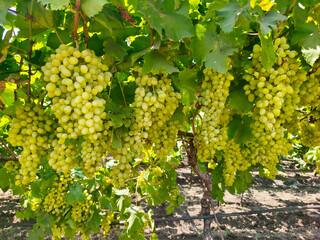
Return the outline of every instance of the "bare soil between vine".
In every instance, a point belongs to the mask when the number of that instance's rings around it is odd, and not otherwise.
[[[220,205],[216,205],[215,213],[231,213],[285,207],[312,205],[320,205],[320,180],[319,176],[314,176],[312,172],[302,173],[293,168],[291,162],[287,161],[285,171],[280,173],[276,180],[272,180],[261,178],[255,173],[252,187],[242,195],[232,195],[227,193],[225,197],[225,203]],[[214,239],[221,239],[221,235],[227,240],[263,239],[282,240],[320,240],[320,209],[314,209],[312,210],[304,210],[284,212],[260,214],[245,216],[230,217],[219,219],[220,231],[217,223],[214,220],[211,225]],[[155,213],[154,218],[168,218],[186,216],[194,216],[201,215],[201,211],[200,200],[202,196],[202,189],[200,181],[196,175],[192,173],[189,167],[184,163],[178,169],[178,185],[185,200],[172,214],[166,215],[166,205],[164,204],[153,208]],[[4,193],[0,191],[0,240],[5,240],[26,239],[28,231],[32,228],[32,221],[21,221],[15,217],[15,211],[20,210],[19,198],[12,195],[10,191]],[[160,240],[172,239],[177,240],[200,240],[202,232],[203,220],[195,220],[168,222],[162,222],[157,224],[157,233]],[[118,239],[117,235],[121,232],[121,227],[116,227],[110,231],[109,236],[105,237],[101,234],[96,234],[92,235],[91,239]],[[49,235],[46,239],[52,239]],[[80,239],[78,236],[74,239]],[[150,235],[149,231],[146,236]]]

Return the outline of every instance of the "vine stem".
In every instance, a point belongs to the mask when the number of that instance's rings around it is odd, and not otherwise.
[[[83,19],[83,27],[85,38],[85,43],[87,49],[88,47],[89,37],[88,33],[87,26],[86,16],[84,12],[81,12],[81,15]]]
[[[7,150],[10,154],[10,155],[16,159],[17,159],[16,155],[12,152],[14,151],[11,151],[11,150],[6,144],[2,138],[0,138],[0,140],[3,145]]]
[[[56,33],[57,37],[62,45],[63,44],[64,44],[58,33],[56,28],[54,28],[54,32]]]
[[[212,196],[211,198],[212,188],[212,180],[209,174],[208,170],[204,173],[202,172],[198,166],[197,162],[197,158],[196,147],[195,147],[193,139],[190,139],[188,143],[188,147],[183,143],[182,143],[187,154],[188,163],[193,169],[200,179],[202,183],[204,191],[203,196],[201,200],[201,211],[203,215],[210,215]],[[210,225],[211,225],[212,221],[211,219],[204,219],[203,238],[203,240],[213,240],[213,238]]]
[[[29,32],[30,48],[28,54],[28,85],[27,96],[27,100],[30,104],[31,91],[31,87],[32,69],[31,60],[32,56],[33,44],[34,43],[32,37],[32,16],[34,0],[32,0],[31,5],[30,14],[28,14],[27,18],[28,20]]]
[[[149,25],[149,29],[151,41],[152,46],[154,46],[154,42],[152,29]]]
[[[78,47],[78,35],[77,33],[79,20],[79,16],[81,0],[76,0],[75,9],[74,19],[73,34],[73,41],[76,48]]]
[[[284,15],[286,15],[291,11],[295,4],[296,4],[297,0],[294,0],[290,6],[286,11]]]

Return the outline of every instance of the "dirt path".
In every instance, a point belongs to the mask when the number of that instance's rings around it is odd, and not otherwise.
[[[312,205],[320,205],[320,180],[319,176],[315,176],[310,172],[301,174],[294,169],[288,169],[280,174],[275,181],[258,177],[255,173],[252,188],[241,195],[231,195],[227,193],[225,199],[225,203],[216,207],[216,214],[221,213],[229,213],[285,207]],[[256,214],[248,216],[244,216],[230,217],[219,219],[221,232],[219,232],[216,221],[211,224],[215,239],[221,239],[219,234],[222,234],[226,240],[258,239],[287,240],[320,240],[320,211],[319,210],[307,210],[262,214]],[[165,210],[166,206],[162,205],[154,208],[156,218],[168,217],[195,216],[200,215],[200,200],[202,196],[202,189],[199,180],[190,170],[186,165],[182,165],[179,169],[179,174],[178,185],[185,200],[180,207],[171,214],[167,216]],[[0,191],[0,240],[22,239],[26,239],[27,232],[32,228],[31,222],[22,222],[14,217],[14,212],[18,210],[20,206],[18,197],[13,196],[8,192],[4,193]],[[179,240],[200,240],[202,231],[202,220],[193,220],[189,221],[163,222],[157,224],[157,232],[160,240],[172,239]],[[105,238],[100,234],[93,235],[91,239],[117,239],[116,234],[118,230],[114,229],[110,236]]]

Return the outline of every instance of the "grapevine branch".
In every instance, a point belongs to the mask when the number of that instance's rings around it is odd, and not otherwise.
[[[130,14],[131,13],[128,13],[125,9],[120,6],[119,5],[118,10],[119,10],[121,14],[124,19],[125,20],[130,23],[133,24],[135,23],[135,21]]]
[[[77,33],[79,20],[79,16],[81,0],[76,0],[75,9],[74,19],[73,34],[73,41],[75,46],[78,47],[78,43],[77,41],[78,37]]]
[[[83,21],[83,25],[85,40],[86,47],[88,48],[89,37],[88,34],[87,25],[86,16],[84,12],[80,15],[82,15]]]
[[[7,145],[1,137],[0,140],[3,145],[7,150],[10,154],[10,155],[16,159],[18,158],[16,156],[13,152]]]

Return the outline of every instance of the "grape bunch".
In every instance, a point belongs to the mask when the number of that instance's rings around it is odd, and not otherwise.
[[[216,150],[221,150],[225,149],[228,138],[227,133],[227,125],[229,121],[229,117],[230,113],[229,109],[224,106],[229,93],[229,87],[234,77],[229,73],[225,74],[217,72],[215,69],[209,68],[203,70],[205,79],[201,86],[200,102],[202,106],[201,110],[203,114],[201,121],[200,131],[197,137],[199,143],[198,150],[198,156],[201,161],[206,161],[214,158]]]
[[[320,120],[320,113],[317,111],[315,111],[307,117],[305,117],[300,121],[299,126],[300,127],[299,131],[299,135],[301,139],[301,143],[305,146],[310,147],[315,147],[320,146],[320,123],[319,118]]]
[[[88,195],[90,194],[86,191],[84,191],[84,193],[86,196],[86,200],[83,202],[78,202],[73,205],[71,212],[71,218],[76,222],[83,223],[85,224],[89,219],[93,213],[92,205],[93,207],[92,195]]]
[[[173,115],[179,104],[181,97],[180,93],[175,92],[171,84],[171,79],[166,74],[150,75],[145,75],[141,74],[141,69],[137,68],[139,75],[135,80],[138,86],[135,92],[135,99],[132,105],[135,110],[133,118],[134,118],[136,124],[132,128],[138,141],[142,141],[145,149],[151,149],[160,157],[166,156],[170,150],[174,147],[176,135],[179,128],[177,122],[169,121]]]
[[[246,149],[241,149],[239,145],[232,139],[232,140],[228,141],[227,144],[223,153],[224,163],[223,174],[226,186],[232,186],[234,182],[235,178],[235,174],[239,169],[239,171],[243,171],[250,167],[251,163],[247,161],[246,157],[248,153]]]
[[[312,107],[316,107],[320,105],[320,84],[319,86],[320,78],[320,62],[318,62],[314,64],[314,65],[311,72],[310,72],[308,76],[308,80],[303,84],[302,85],[300,89],[300,96],[301,100],[300,102],[300,106],[306,106],[310,104]]]
[[[16,108],[16,118],[14,118],[9,131],[7,141],[11,143],[12,146],[22,146],[23,148],[19,161],[21,165],[18,175],[16,177],[16,185],[24,184],[25,185],[36,180],[36,175],[38,171],[38,165],[40,164],[41,156],[46,154],[46,150],[50,145],[54,136],[53,134],[57,124],[52,120],[48,111],[46,111],[40,106],[32,104],[27,104]]]
[[[70,207],[66,200],[66,197],[68,189],[68,184],[72,183],[72,179],[70,176],[61,174],[60,177],[57,182],[55,182],[49,192],[44,199],[43,204],[44,209],[47,213],[51,213],[57,216],[62,216],[69,207]]]
[[[254,45],[252,57],[252,65],[246,65],[247,74],[243,78],[249,83],[244,86],[245,94],[248,95],[248,100],[255,103],[255,107],[252,113],[252,118],[256,121],[250,126],[253,130],[253,134],[256,139],[250,145],[252,152],[249,157],[253,164],[259,162],[269,170],[269,176],[274,176],[276,172],[275,166],[278,161],[277,155],[282,154],[287,154],[291,147],[287,139],[284,124],[296,123],[298,115],[294,112],[300,102],[299,89],[301,85],[306,79],[306,72],[300,69],[300,62],[296,57],[297,51],[291,51],[285,37],[275,39],[274,48],[278,56],[277,63],[267,72],[261,62],[261,54],[262,50],[260,45]]]
[[[99,94],[106,88],[110,81],[111,73],[107,72],[108,67],[101,63],[101,59],[95,56],[94,52],[86,49],[81,52],[73,47],[69,47],[65,45],[61,45],[56,51],[56,54],[52,54],[45,65],[41,68],[44,74],[44,80],[48,82],[46,88],[49,98],[52,98],[52,105],[51,109],[54,113],[58,120],[59,126],[57,129],[57,136],[58,140],[52,156],[53,158],[50,162],[55,170],[65,172],[77,165],[75,157],[74,159],[76,147],[72,146],[65,147],[65,142],[72,140],[75,142],[82,135],[88,144],[83,146],[85,149],[95,148],[98,146],[93,146],[95,142],[99,142],[99,139],[104,131],[104,121],[107,117],[104,106],[106,102]],[[92,176],[92,168],[96,168],[96,163],[101,159],[91,161],[93,157],[99,158],[101,154],[94,156],[88,156],[88,151],[84,149],[85,153],[81,153],[84,159],[85,172]],[[69,149],[71,157],[63,158],[64,154],[59,152],[60,149]]]

